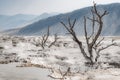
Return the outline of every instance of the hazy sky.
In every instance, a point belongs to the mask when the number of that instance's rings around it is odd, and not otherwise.
[[[14,15],[15,14],[33,14],[37,15],[41,14],[45,12],[51,13],[52,12],[56,12],[63,13],[71,11],[82,8],[88,6],[92,5],[93,4],[93,0],[4,0],[0,0],[0,14]],[[120,0],[94,0],[97,4],[103,4],[114,3],[119,2],[120,4]]]

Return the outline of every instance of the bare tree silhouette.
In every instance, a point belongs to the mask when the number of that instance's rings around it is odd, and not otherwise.
[[[103,11],[103,13],[100,13],[97,8],[96,4],[94,2],[94,4],[91,10],[92,16],[92,18],[84,16],[84,28],[85,38],[87,46],[87,52],[83,46],[83,42],[80,40],[79,39],[77,36],[77,35],[74,29],[76,23],[76,19],[74,19],[73,23],[69,17],[68,20],[68,25],[69,23],[68,27],[64,22],[61,22],[61,23],[66,29],[69,33],[70,34],[72,35],[74,41],[78,44],[82,54],[83,54],[84,57],[90,64],[91,65],[93,66],[98,60],[98,59],[100,56],[100,52],[105,49],[111,46],[116,45],[116,43],[113,43],[104,47],[101,47],[100,49],[101,44],[104,39],[103,37],[101,40],[99,40],[101,32],[103,28],[103,22],[104,24],[103,19],[103,17],[109,14],[107,11]],[[87,20],[90,20],[92,24],[91,28],[92,28],[91,34],[88,35],[87,26]],[[94,54],[93,56],[94,51],[96,54],[95,58],[94,56],[93,58]],[[96,26],[95,26],[97,23],[97,28],[99,29],[95,29]]]

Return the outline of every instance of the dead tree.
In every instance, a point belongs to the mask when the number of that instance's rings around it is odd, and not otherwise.
[[[48,43],[48,46],[47,43],[50,36],[50,30],[48,26],[47,32],[48,33],[41,36],[39,41],[35,41],[35,39],[33,44],[37,46],[41,46],[43,50],[44,49],[45,49],[46,46],[49,48],[53,46],[54,44],[55,46],[55,44],[59,38],[58,37],[56,33],[54,36],[54,40],[52,42]]]
[[[76,19],[73,20],[75,21],[71,22],[70,18],[68,18],[68,25],[69,23],[68,27],[64,22],[61,22],[61,23],[72,36],[74,41],[78,44],[82,54],[83,54],[84,57],[87,61],[88,63],[89,61],[90,65],[94,65],[94,63],[96,63],[100,55],[100,52],[105,49],[113,45],[115,45],[115,43],[113,43],[109,45],[105,46],[107,47],[101,47],[100,49],[101,44],[104,39],[104,38],[99,41],[100,35],[103,28],[103,17],[107,15],[108,13],[109,12],[105,11],[102,13],[99,12],[97,8],[95,2],[94,5],[91,10],[92,16],[92,18],[89,17],[85,17],[84,15],[84,30],[86,43],[87,47],[87,51],[85,50],[83,46],[83,42],[80,40],[78,38],[74,29],[76,21]],[[87,20],[90,20],[92,24],[91,29],[92,31],[90,35],[88,35],[87,27],[86,23],[87,25]],[[96,53],[96,57],[94,57],[93,53],[95,52]]]
[[[42,49],[44,49],[47,41],[49,37],[50,33],[49,32],[49,28],[48,26],[47,34],[46,34],[42,36],[41,37],[41,42],[39,44],[41,45]]]
[[[55,70],[55,69],[51,69],[51,71],[52,72],[51,75],[48,75],[49,77],[53,79],[64,80],[66,79],[66,77],[69,77],[72,73],[71,73],[71,68],[69,67],[68,68],[67,71],[64,72],[61,71],[61,69]],[[57,75],[57,74],[59,74]],[[54,75],[54,76],[53,76]],[[59,75],[59,76],[58,76]]]

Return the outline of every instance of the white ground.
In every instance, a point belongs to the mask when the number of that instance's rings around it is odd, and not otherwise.
[[[43,69],[39,68],[31,67],[26,68],[24,67],[25,68],[17,67],[15,66],[19,64],[17,63],[18,64],[14,63],[9,63],[11,64],[0,64],[0,80],[52,80],[48,77],[45,77],[49,74],[48,70]]]
[[[60,69],[63,71],[67,70],[68,67],[70,67],[72,73],[77,73],[69,77],[65,80],[69,80],[70,77],[73,80],[120,80],[120,69],[114,68],[112,68],[104,70],[105,69],[89,70],[88,72],[84,73],[88,68],[84,66],[84,63],[85,61],[80,52],[78,45],[69,37],[64,37],[60,36],[60,38],[57,42],[56,45],[52,46],[51,48],[45,47],[45,50],[41,50],[43,49],[39,46],[36,46],[35,43],[39,42],[40,38],[38,37],[24,37],[2,36],[1,35],[0,40],[0,61],[7,61],[12,60],[13,62],[16,61],[20,62],[21,64],[26,61],[31,64],[37,64],[42,65],[48,68],[52,68],[55,70]],[[120,47],[116,46],[113,46],[101,52],[101,56],[99,60],[101,62],[120,62]],[[103,43],[104,46],[110,44],[112,39],[115,39],[115,41],[119,46],[120,44],[120,38],[118,37],[106,37],[104,42]],[[106,68],[109,66],[106,64],[102,64],[102,67]],[[40,78],[34,79],[35,76],[33,75],[31,80],[35,80],[39,79],[41,80]],[[0,64],[0,71],[2,70],[3,72],[4,74],[5,73],[3,69]],[[84,43],[85,42],[83,37],[80,37],[80,41],[81,39]],[[53,37],[50,37],[49,41],[53,41]],[[23,71],[22,75],[28,75]],[[8,79],[2,79],[0,74],[0,80],[6,80]],[[9,55],[9,58],[6,59],[6,55],[8,57]],[[19,74],[15,75],[16,76],[20,75]],[[43,73],[43,74],[48,75],[48,74]],[[14,80],[12,79],[8,78],[10,79],[9,80]],[[41,79],[44,80],[48,80],[46,79]],[[12,43],[12,41],[14,42],[16,43]],[[8,71],[5,72],[8,74],[10,74],[6,72]],[[79,72],[79,73],[76,72],[80,71]],[[30,80],[29,77],[28,80]],[[1,73],[2,75],[2,72],[0,72]],[[15,52],[15,56],[14,54]],[[42,70],[41,68],[40,70]],[[38,72],[34,72],[36,73]],[[39,74],[35,74],[37,75]],[[26,78],[25,80],[27,80]],[[49,45],[49,42],[48,43]],[[9,66],[8,67],[9,69]],[[57,75],[57,72],[56,73]]]

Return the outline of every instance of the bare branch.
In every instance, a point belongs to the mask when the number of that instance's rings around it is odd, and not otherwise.
[[[38,43],[42,48],[43,50],[48,39],[50,32],[49,33],[49,28],[48,26],[47,34],[46,35],[42,35],[41,38],[40,42]]]
[[[72,28],[74,28],[76,22],[76,18],[73,22]]]
[[[102,17],[109,14],[107,11],[103,11],[105,12],[100,16]]]
[[[68,18],[68,21],[70,28],[72,27],[70,18]]]
[[[57,73],[60,74],[60,77],[53,76],[49,75],[48,76],[53,79],[57,79],[64,80],[67,75],[68,77],[68,74],[72,72],[70,72],[70,67],[66,70],[68,71],[62,72],[60,68],[59,68]],[[51,70],[52,74],[56,71],[55,70]]]
[[[105,47],[103,47],[97,50],[98,49],[95,50],[96,52],[95,62],[97,62],[97,61],[100,56],[100,52],[112,46],[116,46],[116,43],[111,43],[113,44],[110,44]]]
[[[74,24],[72,28],[70,28],[70,25],[68,27],[63,22],[60,23],[62,24],[72,36],[73,37],[73,39],[78,44],[81,51],[81,52],[86,59],[90,59],[86,53],[83,47],[83,45],[82,42],[77,37],[75,31],[73,29],[74,26],[75,26],[75,23],[76,23],[76,18],[73,23]],[[69,21],[68,22],[69,22]],[[69,27],[69,28],[68,27]]]
[[[112,46],[116,46],[116,43],[111,43],[113,44],[110,44],[105,47],[100,48],[98,51],[98,53],[105,49],[106,49]]]
[[[98,47],[104,39],[104,36],[100,41],[99,40],[97,44],[95,44],[95,47]]]
[[[108,14],[105,14],[108,12],[106,11],[105,10],[101,18],[100,13],[98,13],[96,6],[96,4],[94,4],[93,11],[95,11],[94,15],[95,13],[97,17],[99,21],[98,20],[99,24],[98,31],[97,32],[91,44],[92,44],[93,47],[99,37],[101,33],[103,26],[103,24],[102,17]]]
[[[99,24],[98,20],[90,18],[91,17],[87,17],[87,19],[91,20],[92,22],[95,21],[93,22],[98,22]],[[94,25],[94,24],[93,23],[93,25]]]
[[[49,35],[49,26],[48,28],[47,35],[43,38],[44,40],[43,39],[43,44],[45,44],[48,39]]]
[[[67,30],[71,35],[71,32],[69,28],[64,24],[66,23],[60,22]]]
[[[56,43],[59,38],[58,37],[56,33],[54,36],[54,40],[51,44],[50,42],[50,45],[48,46],[49,48]]]
[[[86,42],[89,47],[89,41],[87,33],[86,24],[86,17],[84,15],[84,30],[86,41]]]

